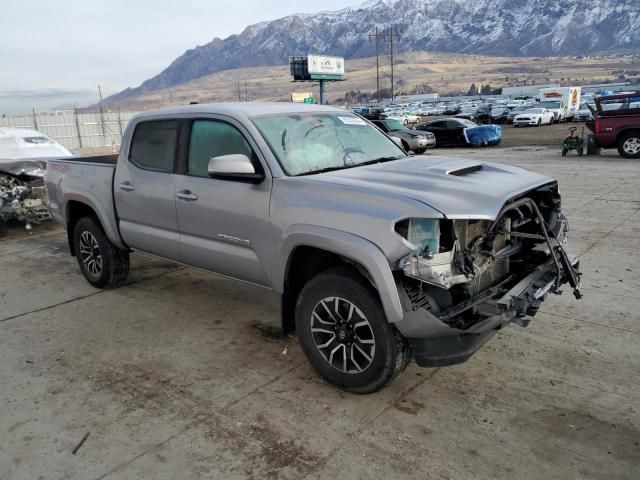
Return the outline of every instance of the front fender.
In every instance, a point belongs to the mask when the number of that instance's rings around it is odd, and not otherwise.
[[[368,272],[379,294],[388,321],[394,323],[403,319],[403,311],[396,285],[388,260],[382,252],[376,245],[361,237],[346,232],[325,227],[303,224],[297,224],[288,228],[279,247],[279,260],[275,264],[273,275],[273,289],[280,293],[284,293],[284,286],[289,260],[295,248],[301,246],[312,247],[328,251],[347,258],[359,264]]]

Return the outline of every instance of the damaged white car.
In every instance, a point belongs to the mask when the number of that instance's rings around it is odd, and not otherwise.
[[[13,221],[21,223],[29,230],[32,224],[41,222],[49,218],[46,203],[46,193],[43,180],[46,170],[46,162],[48,158],[60,158],[71,157],[72,153],[51,138],[35,130],[19,128],[0,128],[0,235],[6,230],[6,225]]]

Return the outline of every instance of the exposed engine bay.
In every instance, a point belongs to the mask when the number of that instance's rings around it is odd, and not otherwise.
[[[31,230],[31,225],[43,222],[49,218],[46,202],[46,195],[43,178],[23,175],[18,176],[4,173],[0,173],[0,235],[5,232],[6,226],[9,222],[18,222],[24,224],[27,230]]]
[[[560,195],[554,183],[511,200],[503,208],[495,220],[408,219],[396,224],[396,232],[417,248],[398,263],[398,281],[405,306],[414,311],[423,310],[436,317],[444,324],[459,331],[469,332],[513,322],[525,327],[529,321],[524,317],[535,315],[541,303],[549,293],[561,294],[561,284],[570,283],[576,297],[580,298],[580,275],[577,269],[577,260],[568,256],[564,249],[569,224],[561,211]]]

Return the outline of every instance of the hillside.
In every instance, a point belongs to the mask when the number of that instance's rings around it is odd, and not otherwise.
[[[341,55],[348,59],[366,58],[374,55],[374,45],[368,36],[376,28],[389,32],[392,27],[397,35],[396,44],[398,52],[429,51],[517,56],[589,55],[598,52],[632,51],[640,49],[640,3],[636,0],[600,0],[596,6],[589,0],[424,0],[373,0],[362,5],[333,12],[293,15],[276,20],[249,26],[241,33],[224,39],[215,38],[207,44],[188,50],[163,71],[136,88],[129,88],[107,100],[112,102],[174,86],[218,72],[237,68],[286,64],[289,55],[313,52]]]
[[[503,57],[425,52],[409,52],[399,56],[395,67],[397,92],[415,93],[433,90],[443,95],[449,93],[466,93],[473,82],[478,86],[488,84],[494,87],[538,83],[597,83],[614,80],[623,73],[637,75],[640,71],[640,57],[607,56],[579,59],[564,57]],[[254,67],[223,71],[173,87],[122,99],[116,103],[124,109],[133,110],[156,108],[161,106],[183,104],[193,101],[203,102],[238,101],[238,85],[241,100],[245,100],[245,80],[246,84],[246,97],[250,100],[288,100],[292,91],[317,93],[317,86],[309,83],[292,83],[286,64],[274,67]],[[340,102],[348,91],[361,91],[373,96],[375,88],[375,57],[346,61],[346,81],[328,84],[327,97],[331,103]],[[390,84],[388,59],[382,58],[382,88],[388,88]]]

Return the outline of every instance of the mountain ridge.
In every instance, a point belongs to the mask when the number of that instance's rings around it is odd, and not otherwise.
[[[135,88],[130,88],[108,98],[106,102],[115,102],[129,97],[170,87],[220,71],[244,67],[286,64],[289,55],[313,53],[340,55],[348,59],[368,57],[376,52],[369,35],[376,27],[381,31],[397,33],[396,43],[398,52],[426,50],[445,52],[524,56],[588,55],[594,53],[640,49],[640,32],[636,27],[640,22],[640,4],[635,0],[600,0],[597,6],[586,0],[452,0],[370,0],[364,4],[335,11],[293,15],[248,26],[240,33],[223,39],[215,38],[209,43],[188,50],[161,72]],[[381,40],[381,51],[389,48]]]

